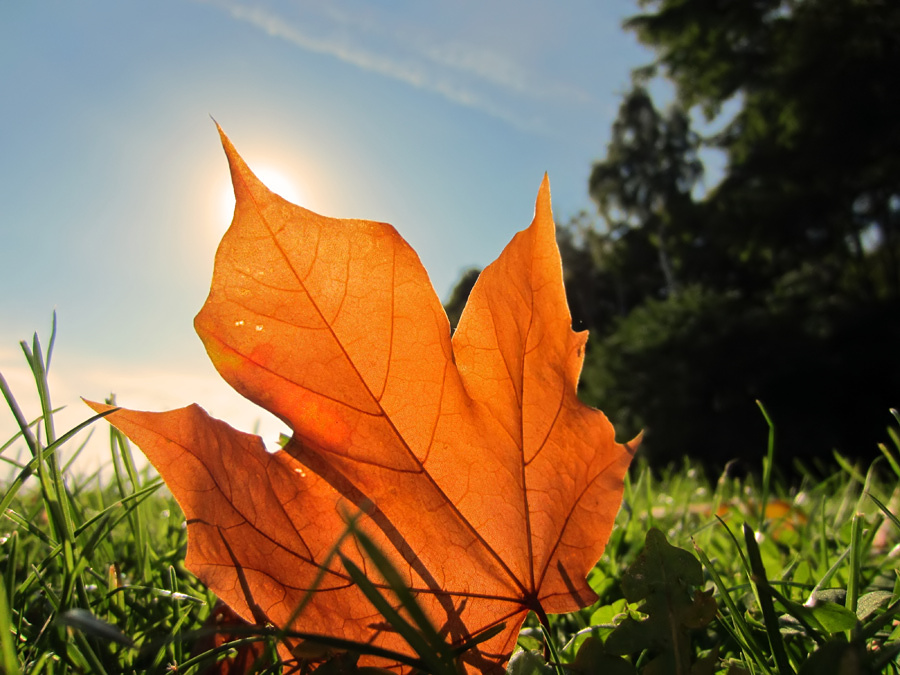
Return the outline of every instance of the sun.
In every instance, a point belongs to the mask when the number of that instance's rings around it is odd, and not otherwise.
[[[288,172],[270,165],[264,165],[259,167],[253,167],[253,171],[260,180],[273,192],[290,202],[303,206],[307,206],[307,196],[302,188],[299,180]],[[216,223],[220,234],[226,230],[231,222],[235,204],[233,188],[230,182],[224,182],[219,191]]]

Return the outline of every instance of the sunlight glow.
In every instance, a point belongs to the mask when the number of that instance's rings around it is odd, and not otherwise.
[[[268,188],[288,201],[308,208],[307,197],[304,191],[300,186],[300,181],[283,170],[271,166],[253,167],[255,174]],[[215,220],[219,236],[227,229],[231,222],[235,203],[232,185],[228,182],[224,184],[219,191],[217,214]]]

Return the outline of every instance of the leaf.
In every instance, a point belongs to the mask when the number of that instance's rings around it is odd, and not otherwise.
[[[869,667],[865,646],[857,641],[848,642],[840,641],[828,643],[811,654],[798,671],[798,675],[875,675],[879,670]]]
[[[807,605],[795,602],[780,595],[775,596],[799,626],[805,625],[818,632],[833,633],[848,631],[856,627],[858,623],[857,614],[840,604],[824,600],[820,597],[815,603]],[[784,617],[779,617],[779,623],[784,622]]]
[[[287,626],[295,608],[319,580],[314,594],[292,629],[339,636],[407,654],[411,650],[361,595],[332,549],[349,515],[364,513],[358,525],[387,556],[439,632],[453,645],[503,623],[505,629],[462,656],[469,672],[500,671],[515,646],[516,635],[529,610],[546,622],[546,613],[569,612],[591,603],[596,597],[584,579],[603,551],[622,497],[623,478],[635,446],[615,443],[613,427],[602,413],[579,402],[576,391],[587,334],[571,331],[546,177],[540,187],[534,220],[479,277],[452,340],[446,315],[416,254],[390,224],[328,218],[289,203],[268,190],[254,175],[222,133],[236,195],[235,217],[217,252],[210,294],[194,324],[218,372],[241,394],[279,416],[294,432],[284,449],[269,455],[260,440],[211,418],[196,405],[165,413],[118,410],[107,418],[138,444],[158,470],[187,515],[189,536],[187,566],[245,620]],[[374,569],[349,538],[341,544],[341,554],[370,575]]]
[[[692,554],[668,543],[664,534],[656,528],[651,528],[646,535],[644,549],[627,570],[622,579],[622,591],[629,602],[643,601],[638,610],[648,616],[641,621],[628,617],[612,631],[605,643],[606,653],[619,655],[638,654],[646,649],[651,650],[652,658],[642,670],[646,673],[670,673],[687,675],[693,671],[704,672],[712,667],[701,660],[692,664],[692,653],[689,631],[706,627],[715,617],[718,605],[710,592],[690,589],[703,583],[702,565]]]
[[[604,675],[636,675],[637,672],[633,665],[620,656],[610,654],[605,651],[604,642],[590,635],[582,644],[573,663],[567,666],[568,672],[578,673],[586,675],[594,673],[604,673]]]
[[[553,672],[552,667],[548,666],[543,658],[538,652],[526,650],[522,650],[515,653],[509,662],[507,670],[507,675],[545,675]]]
[[[860,622],[865,622],[874,616],[877,611],[887,606],[893,597],[893,592],[882,590],[876,590],[867,593],[860,597],[857,606],[857,616]]]

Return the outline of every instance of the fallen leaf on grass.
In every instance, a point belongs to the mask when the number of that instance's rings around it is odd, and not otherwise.
[[[211,291],[194,324],[218,372],[241,394],[279,416],[294,432],[285,449],[269,455],[258,437],[238,432],[195,406],[160,414],[120,409],[106,418],[137,443],[157,468],[187,515],[189,538],[187,566],[244,619],[284,626],[323,568],[320,585],[293,628],[337,636],[409,654],[411,650],[371,606],[330,551],[345,527],[345,514],[364,512],[360,525],[395,565],[435,626],[454,645],[502,623],[506,629],[462,656],[470,672],[499,671],[510,656],[525,615],[570,612],[591,603],[596,597],[584,579],[603,551],[621,500],[624,475],[635,447],[616,443],[612,426],[601,412],[579,402],[576,392],[587,334],[571,330],[546,176],[539,190],[533,224],[518,234],[475,284],[452,341],[447,317],[415,252],[389,224],[327,218],[290,203],[269,191],[255,176],[222,133],[236,195],[235,217],[217,252]],[[367,572],[372,567],[349,540],[340,551]]]

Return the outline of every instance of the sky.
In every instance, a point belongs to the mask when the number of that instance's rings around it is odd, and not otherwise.
[[[39,412],[19,342],[37,333],[46,347],[54,310],[59,324],[50,371],[52,404],[64,407],[56,427],[61,431],[90,416],[78,397],[102,400],[114,392],[120,405],[162,411],[195,402],[244,431],[257,428],[270,445],[285,426],[231,391],[214,371],[191,324],[208,294],[215,248],[231,217],[229,174],[213,120],[220,124],[248,163],[278,193],[324,215],[390,222],[419,254],[441,299],[446,299],[463,269],[490,264],[516,232],[530,224],[538,186],[548,172],[557,222],[591,208],[586,185],[592,162],[603,157],[622,94],[630,87],[630,69],[648,63],[653,55],[620,27],[622,19],[639,11],[634,0],[572,0],[558,3],[515,0],[432,2],[409,0],[308,2],[303,0],[155,0],[151,3],[84,0],[73,2],[0,3],[0,369],[28,418]],[[86,470],[106,461],[103,427],[79,466]],[[11,413],[0,408],[0,445],[16,431]]]

